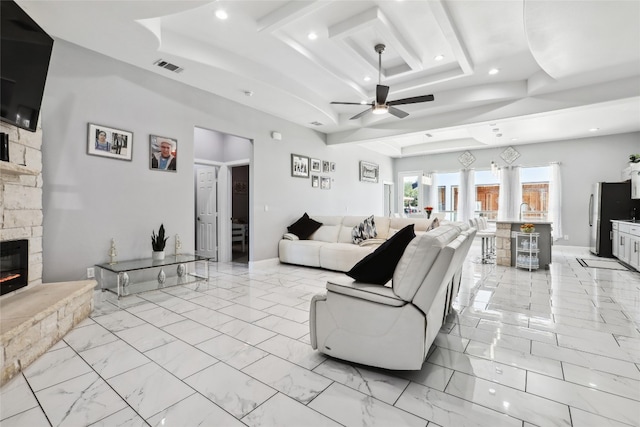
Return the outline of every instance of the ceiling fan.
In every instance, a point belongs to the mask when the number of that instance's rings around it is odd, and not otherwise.
[[[410,114],[394,107],[396,105],[401,105],[433,101],[434,95],[426,95],[387,101],[387,97],[389,92],[389,86],[381,85],[381,56],[384,51],[386,46],[383,44],[377,44],[374,48],[379,56],[379,79],[376,88],[376,100],[370,104],[363,103],[343,102],[331,102],[331,104],[354,105],[369,105],[372,107],[350,118],[350,120],[358,119],[371,111],[374,114],[382,114],[389,113],[399,118],[403,118]]]

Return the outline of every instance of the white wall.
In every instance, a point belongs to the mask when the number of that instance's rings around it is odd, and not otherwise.
[[[512,164],[526,166],[544,166],[555,160],[561,162],[562,184],[562,206],[563,234],[568,235],[569,240],[559,240],[557,244],[577,246],[589,246],[588,210],[592,184],[602,181],[616,182],[621,180],[621,172],[628,164],[629,155],[640,151],[640,132],[626,134],[513,146],[522,155]],[[396,159],[394,166],[396,178],[399,171],[422,170],[426,172],[452,172],[462,168],[457,158],[462,152],[456,152],[435,155]],[[500,166],[506,165],[499,155],[506,147],[479,150],[470,150],[477,160],[469,167],[477,169],[488,169],[492,160]]]
[[[253,207],[253,236],[252,261],[277,257],[277,244],[287,226],[305,212],[323,214],[382,214],[383,180],[392,180],[392,160],[355,146],[327,147],[323,134],[114,60],[60,40],[55,41],[42,108],[44,191],[43,195],[44,229],[43,241],[44,263],[43,282],[84,279],[87,267],[106,261],[111,237],[115,238],[119,260],[150,256],[150,235],[162,222],[170,235],[180,234],[184,249],[194,247],[194,195],[193,186],[194,128],[210,129],[253,140],[250,201]],[[86,155],[87,123],[100,124],[133,132],[133,158],[130,162]],[[312,189],[309,179],[291,178],[290,173],[290,156],[291,152],[336,162],[331,190]],[[177,138],[180,158],[177,174],[149,170],[149,133]],[[378,185],[358,182],[358,163],[360,159],[380,164],[381,181]],[[270,133],[275,130],[283,134],[283,141],[271,140]],[[172,253],[174,241],[170,239],[167,249]]]

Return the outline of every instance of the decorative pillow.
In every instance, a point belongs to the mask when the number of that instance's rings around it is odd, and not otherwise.
[[[287,228],[288,232],[293,234],[297,236],[301,240],[305,240],[309,238],[312,234],[322,226],[322,223],[316,221],[310,218],[307,213],[303,213],[305,214],[299,219]]]
[[[432,230],[436,228],[441,224],[439,224],[439,220],[436,216],[432,222],[428,229],[428,230]]]
[[[378,245],[383,244],[386,240],[387,239],[371,238],[366,240],[361,241],[358,245],[361,247],[365,246]]]
[[[393,276],[394,270],[407,246],[415,236],[414,225],[410,224],[399,231],[390,238],[373,252],[360,261],[346,274],[356,280],[367,283],[385,285]]]
[[[354,244],[358,244],[367,239],[377,237],[377,233],[375,225],[374,216],[372,215],[357,226],[353,227],[352,232],[352,240]]]

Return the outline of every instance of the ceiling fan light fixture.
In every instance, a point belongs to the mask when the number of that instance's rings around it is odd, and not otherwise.
[[[373,108],[373,109],[372,113],[376,115],[380,115],[388,113],[389,107],[388,105],[375,105]]]

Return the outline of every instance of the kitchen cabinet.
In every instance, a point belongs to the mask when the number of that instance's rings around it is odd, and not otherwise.
[[[612,221],[612,226],[613,230],[612,235],[613,239],[612,243],[614,256],[635,269],[640,271],[640,223],[638,223],[627,221]]]
[[[627,247],[629,258],[627,263],[637,270],[640,270],[640,225],[636,224],[630,224],[629,229],[628,247]]]

